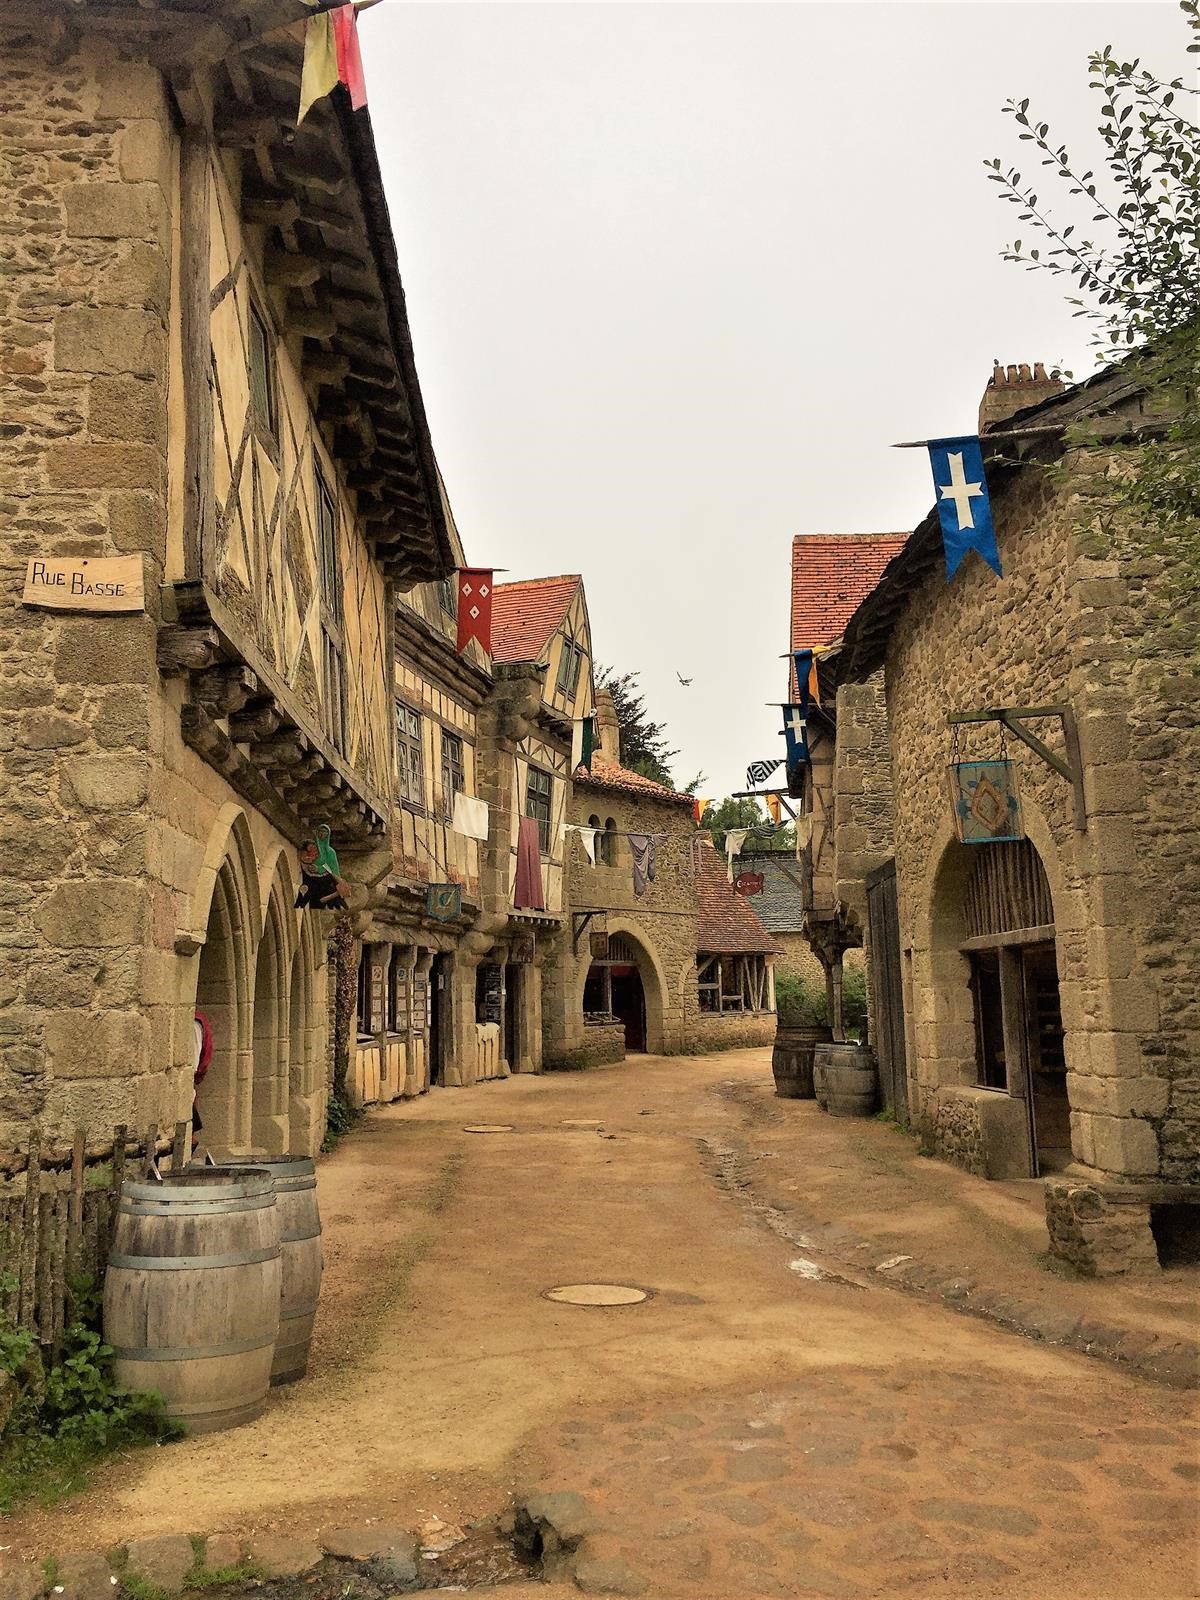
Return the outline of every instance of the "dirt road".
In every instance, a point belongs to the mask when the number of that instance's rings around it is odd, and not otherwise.
[[[1000,1596],[1045,1600],[1179,1600],[1195,1594],[1198,1424],[1192,1399],[874,1285],[817,1275],[715,1181],[698,1143],[731,1135],[738,1115],[725,1083],[766,1083],[767,1053],[750,1051],[697,1059],[641,1058],[611,1069],[435,1091],[418,1102],[377,1112],[320,1169],[328,1273],[310,1379],[279,1394],[254,1425],[141,1455],[110,1471],[80,1504],[15,1520],[2,1541],[20,1550],[87,1548],[160,1531],[296,1531],[375,1516],[413,1526],[432,1513],[458,1523],[498,1509],[518,1485],[579,1489],[595,1506],[610,1546],[655,1596]],[[597,1281],[652,1290],[638,1305],[581,1309],[544,1298],[552,1286]],[[511,1124],[512,1132],[467,1133],[475,1124]]]

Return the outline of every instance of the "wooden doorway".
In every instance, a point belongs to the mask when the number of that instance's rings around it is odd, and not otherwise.
[[[626,1053],[644,1053],[646,1049],[646,1009],[644,988],[637,967],[632,965],[613,965],[609,969],[611,979],[612,1013],[624,1026]]]
[[[883,1104],[901,1121],[908,1121],[908,1092],[896,868],[893,859],[873,872],[866,879],[872,1008],[874,1031],[871,1041],[877,1059]]]
[[[440,954],[433,958],[429,978],[429,1086],[443,1086],[446,1081],[447,1055],[450,1047],[451,1035],[449,1010],[451,995],[451,962],[448,956]]]

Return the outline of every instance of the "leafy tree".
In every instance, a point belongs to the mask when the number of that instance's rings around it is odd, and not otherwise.
[[[612,667],[596,665],[596,686],[607,688],[612,696],[620,733],[622,764],[630,770],[668,786],[674,787],[669,764],[679,752],[669,747],[665,725],[652,719],[647,710],[637,670],[620,674]]]
[[[712,833],[716,849],[723,854],[725,847],[725,835],[728,829],[747,827],[767,829],[770,820],[764,818],[757,801],[749,798],[729,797],[714,803],[706,810],[701,825]],[[757,850],[776,850],[793,854],[795,850],[794,828],[787,826],[769,833],[765,831],[758,836],[746,840],[745,847]]]
[[[1032,245],[1019,238],[1006,247],[1003,258],[1068,279],[1074,314],[1093,322],[1096,347],[1105,359],[1128,353],[1152,388],[1155,411],[1169,420],[1156,437],[1141,440],[1125,474],[1112,485],[1111,505],[1128,508],[1145,544],[1170,560],[1174,590],[1193,599],[1200,566],[1200,413],[1194,399],[1200,388],[1200,133],[1195,76],[1162,78],[1135,61],[1119,61],[1109,46],[1089,56],[1090,86],[1101,98],[1100,159],[1092,166],[1078,162],[1052,136],[1049,123],[1031,114],[1029,99],[1011,100],[1005,107],[1055,182],[1055,191],[1070,203],[1072,220],[1059,220],[1020,172],[995,157],[984,165],[1040,241]],[[1180,0],[1189,39],[1187,53],[1200,53],[1200,0]],[[1115,541],[1119,530],[1106,526],[1105,533]],[[1085,430],[1073,442],[1087,443]]]

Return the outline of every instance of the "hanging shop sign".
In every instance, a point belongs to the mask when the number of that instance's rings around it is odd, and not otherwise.
[[[536,947],[536,939],[534,934],[514,937],[511,944],[509,959],[512,964],[521,965],[532,965],[535,959]]]
[[[145,610],[145,601],[142,557],[133,555],[109,558],[49,557],[31,558],[28,564],[22,598],[23,604],[51,609],[111,613]]]
[[[589,945],[590,953],[592,961],[603,961],[609,958],[610,935],[605,931],[592,931],[589,936]]]
[[[744,897],[751,897],[762,893],[764,888],[764,874],[757,872],[746,871],[739,874],[734,878],[733,885],[736,893]]]
[[[433,919],[439,921],[450,921],[461,915],[461,886],[457,884],[429,884],[427,891],[426,912]]]
[[[947,770],[957,838],[963,843],[970,844],[1015,841],[1025,837],[1015,766],[1007,759],[952,762]]]

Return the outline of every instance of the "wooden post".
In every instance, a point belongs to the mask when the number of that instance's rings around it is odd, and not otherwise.
[[[180,299],[184,416],[183,509],[184,577],[192,581],[201,577],[213,510],[213,413],[211,380],[210,233],[210,150],[208,134],[203,127],[185,127],[180,134]]]
[[[17,1321],[20,1326],[33,1332],[36,1298],[36,1275],[38,1252],[38,1243],[40,1172],[40,1131],[35,1127],[30,1134],[22,1224],[20,1263],[18,1270],[21,1281]]]
[[[171,1154],[171,1173],[176,1173],[182,1170],[189,1158],[188,1142],[189,1123],[185,1121],[179,1121],[175,1125]]]
[[[148,1178],[153,1175],[153,1170],[156,1164],[157,1150],[158,1127],[157,1123],[151,1123],[147,1130],[143,1155],[142,1170],[142,1176]]]

